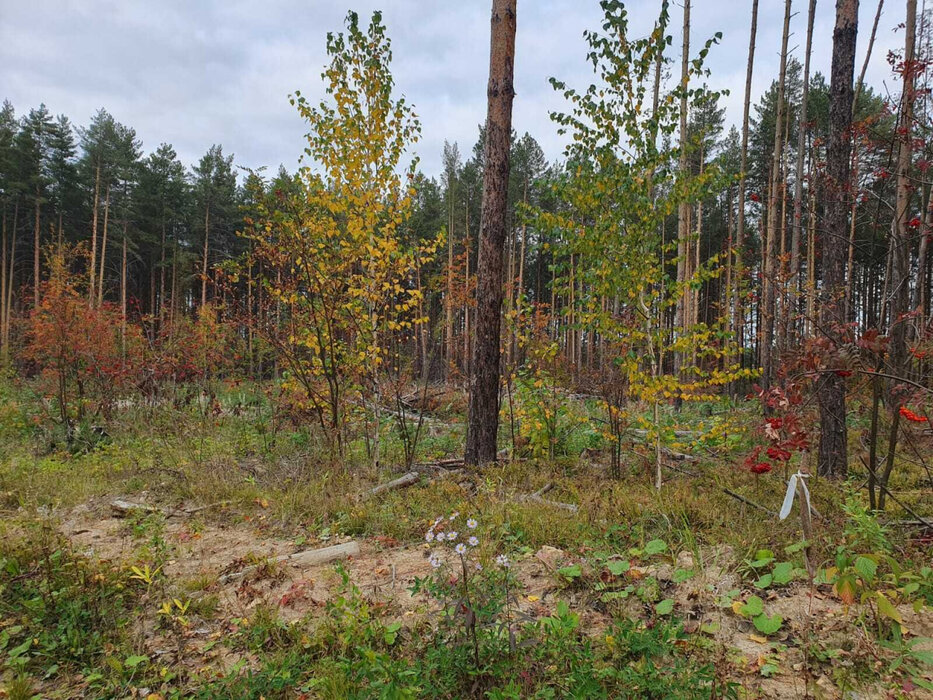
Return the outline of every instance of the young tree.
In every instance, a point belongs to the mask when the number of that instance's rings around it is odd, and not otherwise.
[[[503,299],[503,257],[507,228],[507,212],[512,105],[514,96],[513,80],[517,0],[492,0],[491,41],[483,184],[483,198],[478,266],[477,308],[475,340],[472,357],[465,462],[469,464],[484,464],[496,460],[499,405],[501,312]]]
[[[555,184],[563,206],[554,212],[538,211],[537,226],[553,232],[563,260],[573,259],[575,264],[559,266],[554,286],[569,297],[566,313],[574,313],[581,328],[597,336],[606,348],[607,360],[599,365],[598,376],[614,444],[613,471],[618,476],[621,432],[626,426],[624,414],[630,402],[644,401],[653,405],[656,418],[661,401],[701,399],[740,375],[725,359],[732,352],[718,321],[711,324],[697,323],[672,338],[668,328],[668,314],[700,284],[720,273],[716,258],[698,266],[687,280],[672,279],[667,267],[677,258],[680,240],[666,240],[663,225],[685,203],[693,204],[717,192],[724,182],[714,161],[703,169],[681,168],[681,148],[672,143],[680,124],[682,90],[690,109],[714,122],[716,93],[690,83],[704,75],[703,60],[718,37],[706,43],[696,58],[689,61],[687,79],[655,103],[652,85],[666,46],[670,45],[668,3],[664,3],[652,36],[642,39],[629,39],[627,14],[620,2],[604,2],[604,32],[587,32],[597,83],[580,92],[552,79],[571,106],[570,112],[553,115],[561,133],[571,134],[565,173]],[[707,132],[698,128],[686,142],[689,158],[699,155]],[[656,484],[660,488],[661,435],[655,428]],[[676,354],[686,360],[672,372],[670,359]],[[573,296],[574,289],[585,289],[587,294]]]
[[[305,166],[291,183],[277,184],[269,196],[251,198],[259,212],[247,222],[247,235],[253,246],[252,258],[275,307],[259,328],[287,365],[286,390],[303,397],[297,403],[315,416],[336,453],[343,451],[346,402],[355,391],[374,415],[370,446],[374,464],[379,461],[380,375],[386,366],[387,344],[392,335],[408,334],[425,319],[418,314],[422,294],[412,282],[418,270],[432,255],[436,242],[406,242],[403,232],[411,214],[416,160],[402,165],[410,147],[416,142],[421,129],[409,104],[392,94],[391,45],[377,11],[366,30],[361,29],[357,14],[350,12],[346,20],[347,33],[328,34],[327,48],[331,61],[323,75],[329,98],[315,106],[297,91],[292,101],[309,125],[307,154],[317,167]]]
[[[845,273],[847,229],[850,190],[851,150],[849,135],[852,123],[853,85],[859,0],[837,0],[833,40],[829,113],[829,133],[826,162],[826,181],[823,188],[825,217],[823,247],[823,283],[820,296],[820,324],[826,340],[837,347],[844,342],[845,314]],[[826,372],[820,378],[817,392],[821,430],[818,463],[819,475],[842,478],[847,474],[846,398],[844,378],[833,372]]]

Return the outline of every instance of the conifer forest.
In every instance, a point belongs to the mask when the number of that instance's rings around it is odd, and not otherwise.
[[[239,159],[252,135],[225,129],[256,95],[238,94],[212,115],[179,101],[150,108],[205,139],[197,156],[134,128],[129,100],[67,115],[57,106],[99,99],[82,66],[83,54],[54,54],[61,79],[73,68],[75,101],[22,69],[33,56],[0,66],[0,451],[0,698],[376,698],[933,699],[933,4],[924,0],[613,0],[418,4],[430,18],[418,32],[394,20],[410,0],[385,0],[383,10],[340,8],[341,17],[301,27],[302,40],[324,57],[276,105],[296,129],[290,165]],[[446,61],[437,19],[468,12],[482,20],[447,29],[482,49],[483,65],[445,62],[444,100],[476,95],[441,116],[419,106],[415,84],[428,69],[410,58],[416,41]],[[583,71],[538,76],[546,104],[519,86],[544,56],[543,18],[558,4],[597,20],[560,47]],[[0,43],[15,39],[21,18],[55,14],[47,2],[19,11],[1,0]],[[113,91],[145,90],[109,77],[99,79]],[[465,117],[471,141],[453,137]]]

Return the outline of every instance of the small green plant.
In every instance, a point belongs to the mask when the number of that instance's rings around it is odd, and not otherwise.
[[[779,630],[783,624],[783,618],[779,615],[767,615],[764,610],[764,604],[760,596],[752,595],[743,603],[740,601],[734,601],[731,607],[736,614],[751,620],[755,628],[761,633],[765,635],[769,635],[773,634]]]

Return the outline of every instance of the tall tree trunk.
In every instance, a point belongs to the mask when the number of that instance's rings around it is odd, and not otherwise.
[[[105,267],[108,231],[110,200],[110,188],[109,184],[106,191],[104,215],[103,228],[101,240],[101,248],[100,263],[98,279],[97,304],[98,308],[102,305],[105,274]]]
[[[447,280],[445,302],[445,348],[446,370],[445,375],[448,379],[454,367],[453,309],[453,277],[454,245],[454,207],[452,182],[448,181],[448,228],[447,232],[448,240]]]
[[[88,301],[90,306],[93,306],[95,292],[96,288],[95,279],[96,271],[97,239],[99,208],[101,167],[99,158],[96,167],[92,220],[92,228],[91,251],[89,270],[89,282]]]
[[[748,152],[750,109],[756,36],[757,32],[758,0],[753,0],[752,5],[743,114],[739,183],[737,209],[735,265],[733,299],[734,328],[740,349],[744,347],[744,311],[741,295],[741,289],[743,277],[743,251],[745,239],[745,209],[746,179],[748,163]]]
[[[908,370],[907,333],[907,314],[910,302],[910,234],[908,220],[913,188],[910,177],[916,74],[915,53],[917,0],[906,0],[905,45],[902,78],[903,83],[898,130],[897,185],[895,209],[895,224],[892,228],[891,308],[889,330],[889,352],[891,372],[897,379],[892,379],[889,384],[889,405],[892,415],[887,460],[881,486],[887,486],[894,464],[900,417],[899,411],[903,398],[899,393],[900,378],[906,378]],[[881,510],[885,508],[885,489],[882,488],[878,503]]]
[[[495,461],[497,449],[500,349],[500,326],[503,295],[503,249],[506,233],[511,124],[513,96],[514,54],[516,27],[516,0],[492,0],[491,42],[482,209],[478,272],[476,331],[471,374],[465,461],[469,464],[482,464]]]
[[[205,229],[204,236],[203,255],[201,277],[201,306],[206,306],[207,296],[208,266],[209,244],[210,204],[208,203],[205,208]]]
[[[33,287],[34,307],[38,307],[40,295],[40,242],[41,210],[41,194],[37,185],[35,196],[34,223]]]
[[[121,355],[125,361],[126,355],[126,339],[127,317],[127,231],[128,223],[124,219],[123,226],[122,253],[121,268],[120,298],[121,302],[121,328],[120,332],[121,342]]]
[[[470,262],[471,246],[469,216],[469,203],[466,204],[465,211],[464,254],[465,258],[463,317],[462,360],[461,372],[468,377],[470,370],[470,355],[471,347],[470,324]]]
[[[160,260],[160,273],[157,316],[161,324],[164,318],[165,296],[166,272],[166,231],[164,217],[163,213],[163,219],[161,223]],[[155,308],[152,313],[156,313]]]
[[[853,297],[856,226],[856,219],[858,200],[859,162],[859,140],[853,133],[852,144],[852,171],[850,177],[852,187],[850,208],[849,235],[847,249],[846,281],[845,298],[846,319],[851,322],[854,318]]]
[[[771,174],[772,184],[769,196],[767,225],[762,274],[762,302],[761,313],[762,317],[761,340],[762,387],[766,390],[770,388],[775,372],[775,356],[774,347],[776,304],[778,245],[778,227],[779,197],[784,188],[781,172],[784,139],[785,81],[786,83],[787,49],[792,0],[785,0],[785,6],[779,74],[776,112],[774,148],[772,155]]]
[[[846,320],[844,299],[845,281],[847,219],[850,190],[850,135],[852,120],[853,84],[859,0],[837,0],[833,45],[830,87],[830,113],[824,194],[825,200],[825,232],[823,242],[823,286],[821,292],[820,320],[822,330],[834,343],[841,343]],[[846,396],[844,379],[831,371],[820,378],[821,385],[817,393],[821,428],[818,463],[819,474],[843,479],[847,472]]]
[[[691,205],[686,201],[681,201],[678,210],[677,279],[678,287],[678,295],[675,311],[674,328],[675,334],[687,333],[691,322],[691,304],[693,296],[686,283],[691,277],[691,266],[692,252],[689,245],[691,236],[690,223]],[[678,168],[683,176],[689,168],[687,149],[688,137],[688,101],[687,90],[689,79],[690,22],[691,0],[684,0],[683,15],[681,76],[680,85],[681,90],[679,131],[680,151]],[[685,360],[683,353],[677,353],[674,358],[675,364],[675,372],[679,372]]]
[[[0,367],[5,366],[7,358],[7,351],[5,330],[7,321],[6,316],[6,305],[5,300],[7,284],[7,239],[8,239],[6,202],[4,202],[2,213],[2,233],[0,233]]]
[[[800,248],[803,235],[803,197],[804,163],[807,143],[806,138],[808,127],[808,105],[813,29],[817,0],[810,0],[808,12],[808,17],[801,102],[798,123],[796,171],[794,195],[793,232],[792,234],[789,287],[792,306],[791,322],[789,342],[792,344],[798,333],[798,323],[793,319],[799,312],[800,280]]]
[[[853,117],[857,108],[857,102],[863,86],[865,77],[872,53],[878,27],[883,8],[884,0],[879,0],[873,23],[865,58],[855,87],[853,99]]]
[[[524,278],[525,260],[527,244],[527,223],[523,221],[521,240],[519,255],[519,264],[516,299],[516,308],[520,314],[522,309],[518,306],[524,292]],[[513,327],[512,337],[513,353],[518,354],[519,347],[516,332]],[[527,179],[524,186],[523,203],[527,206],[527,193],[528,183]],[[521,362],[520,356],[517,361]]]
[[[920,312],[920,321],[917,326],[923,330],[926,326],[927,315],[926,311],[928,286],[927,267],[928,254],[930,239],[933,235],[933,187],[931,185],[924,217],[925,224],[921,231],[917,260],[918,272],[912,307]]]
[[[9,270],[5,300],[6,309],[4,314],[6,323],[3,334],[4,361],[9,360],[9,349],[12,320],[12,306],[15,272],[17,231],[19,207],[18,200],[14,206],[14,213],[12,225],[10,249]]]

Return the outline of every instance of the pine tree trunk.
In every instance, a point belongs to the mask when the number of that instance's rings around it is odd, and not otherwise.
[[[792,235],[789,286],[794,317],[799,311],[800,281],[800,248],[803,237],[803,195],[804,163],[807,143],[806,138],[808,127],[808,104],[813,30],[816,6],[816,0],[810,0],[808,12],[808,17],[801,102],[798,123],[796,172],[794,194],[793,233]],[[793,344],[799,332],[797,321],[791,320],[789,344]]]
[[[38,186],[35,193],[34,226],[33,286],[34,308],[38,308],[40,293],[40,237],[41,215],[41,196]]]
[[[101,247],[100,264],[98,278],[97,303],[98,308],[102,305],[105,273],[105,266],[108,232],[110,197],[110,187],[109,184],[106,191],[103,227],[101,241]]]
[[[822,331],[834,343],[841,342],[841,333],[846,321],[844,300],[845,284],[846,247],[840,243],[846,239],[848,206],[850,187],[850,133],[852,121],[853,83],[859,0],[837,0],[830,85],[830,113],[824,194],[825,202],[825,229],[823,251],[823,285],[820,297],[820,322]],[[832,372],[822,375],[817,393],[821,430],[818,461],[819,475],[844,479],[847,473],[846,397],[844,379]]]
[[[166,232],[164,218],[164,213],[161,225],[160,258],[160,273],[157,316],[161,324],[164,318],[165,296],[166,272],[165,263],[166,265]],[[154,308],[153,313],[156,313]]]
[[[471,373],[465,463],[482,465],[496,460],[499,402],[500,326],[503,295],[503,247],[505,242],[507,210],[512,105],[514,95],[513,82],[517,0],[492,0],[491,42],[482,209],[478,272],[476,330]]]
[[[748,152],[750,109],[754,61],[756,43],[758,8],[759,0],[753,0],[752,7],[743,114],[740,166],[735,247],[736,247],[733,298],[734,328],[739,347],[744,349],[744,308],[741,297],[741,290],[743,278],[743,254],[745,238],[745,210],[746,180],[748,164]]]
[[[453,190],[452,183],[448,181],[448,244],[447,277],[445,304],[445,345],[446,375],[448,382],[454,366],[453,311],[453,277],[454,225]]]
[[[88,301],[90,306],[93,306],[96,284],[95,280],[96,270],[97,240],[99,209],[99,203],[101,167],[98,159],[95,177],[93,209],[92,218],[92,230],[91,253],[89,269],[89,282]]]
[[[121,302],[121,355],[125,361],[126,355],[126,339],[127,317],[127,231],[128,223],[124,219],[123,229],[120,294]]]
[[[904,66],[902,73],[903,85],[898,129],[897,186],[895,209],[895,221],[892,227],[891,311],[888,335],[891,372],[898,379],[892,379],[889,384],[889,406],[892,416],[888,447],[887,463],[881,481],[881,486],[886,486],[893,469],[897,442],[899,422],[899,409],[903,400],[899,392],[900,378],[906,378],[908,372],[907,331],[907,314],[910,302],[909,286],[910,280],[910,235],[908,220],[914,186],[911,181],[912,137],[913,130],[916,68],[914,64],[915,60],[916,21],[917,7],[916,0],[907,0],[906,5]],[[879,509],[883,510],[885,506],[885,488],[879,495]]]
[[[208,264],[209,242],[210,204],[205,207],[205,225],[201,281],[201,306],[206,306],[207,296]]]
[[[785,81],[786,83],[787,49],[792,0],[785,0],[785,8],[782,38],[776,112],[774,149],[772,155],[771,176],[772,184],[769,196],[766,239],[763,259],[762,282],[762,300],[761,313],[762,317],[761,340],[762,387],[766,390],[770,388],[775,372],[775,356],[774,347],[776,304],[778,246],[778,197],[783,188],[781,172],[784,139]]]
[[[7,284],[7,241],[8,237],[7,224],[7,214],[6,203],[4,203],[2,214],[2,233],[0,233],[0,367],[5,366],[8,354],[7,350],[5,329],[7,320],[6,317],[6,310],[5,295]]]
[[[678,298],[675,309],[674,330],[677,335],[686,333],[690,326],[692,293],[686,287],[690,274],[692,253],[690,247],[690,220],[691,208],[689,202],[683,201],[679,203],[678,216],[677,267]],[[688,127],[688,107],[687,90],[689,78],[690,22],[691,0],[684,0],[683,15],[682,42],[680,119],[679,126],[680,153],[678,169],[684,175],[689,168],[687,151]],[[682,353],[677,353],[674,358],[675,364],[675,372],[679,373],[685,360]]]
[[[464,248],[465,264],[464,283],[462,357],[461,371],[465,377],[469,377],[470,365],[471,338],[470,333],[470,262],[471,246],[469,220],[469,202],[465,209],[465,225]]]
[[[9,359],[9,354],[10,334],[12,322],[12,302],[15,272],[15,259],[18,220],[19,206],[18,200],[14,206],[14,212],[11,231],[10,254],[8,272],[7,286],[5,290],[0,290],[0,294],[4,298],[0,299],[0,303],[5,304],[5,325],[2,330],[2,335],[3,357],[5,364]]]

